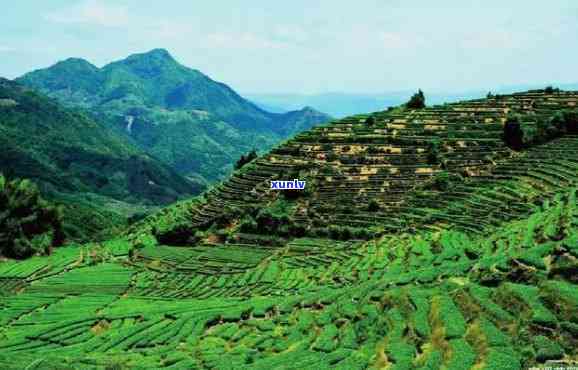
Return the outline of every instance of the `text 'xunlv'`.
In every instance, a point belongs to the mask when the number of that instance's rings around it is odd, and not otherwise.
[[[297,189],[301,190],[305,189],[306,181],[301,181],[297,179],[293,179],[295,180],[282,181],[278,180],[279,181],[271,181],[271,189],[285,190],[288,189]]]

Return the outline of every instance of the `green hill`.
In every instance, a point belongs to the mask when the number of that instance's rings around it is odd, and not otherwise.
[[[45,195],[66,203],[75,210],[74,218],[84,214],[83,209],[102,208],[105,218],[120,213],[120,206],[128,207],[132,205],[157,206],[173,202],[184,197],[188,197],[200,193],[200,187],[188,182],[169,167],[147,154],[127,140],[83,114],[64,108],[56,102],[14,82],[2,79],[0,85],[0,171],[11,177],[28,178],[37,183]],[[109,221],[120,219],[118,215]],[[79,226],[86,221],[79,220]],[[87,218],[92,218],[99,215],[91,215]]]
[[[403,230],[413,230],[424,227],[434,231],[450,227],[464,231],[482,233],[486,227],[494,227],[501,222],[524,216],[551,194],[574,184],[578,171],[576,165],[576,93],[547,93],[540,91],[503,96],[414,110],[396,110],[346,118],[299,134],[249,165],[204,195],[204,201],[188,211],[188,227],[177,225],[174,231],[167,229],[167,235],[179,234],[179,227],[189,236],[195,234],[195,229],[204,230],[228,223],[240,226],[236,230],[241,236],[228,232],[227,239],[245,238],[245,234],[260,233],[281,238],[304,235],[322,237],[344,233],[344,237],[359,234],[364,237]],[[283,226],[273,230],[258,223],[262,208],[285,206],[286,218],[272,222]],[[296,179],[307,180],[306,192],[285,192],[270,189],[270,181]],[[504,139],[505,127],[514,127],[524,150],[512,150]],[[157,235],[162,237],[164,229],[156,227]],[[439,192],[448,192],[448,197],[440,198]]]
[[[576,273],[578,266],[578,135],[576,113],[578,93],[548,89],[414,110],[401,108],[338,120],[300,134],[239,169],[229,179],[197,198],[178,202],[136,224],[117,239],[104,243],[58,248],[51,257],[0,264],[0,364],[5,368],[54,368],[351,369],[513,369],[570,364],[578,358],[578,291]],[[270,189],[270,180],[306,180],[305,191],[282,191]]]
[[[269,113],[243,98],[225,84],[214,81],[202,73],[179,64],[166,50],[156,49],[146,53],[132,55],[125,59],[97,68],[85,60],[73,58],[60,62],[51,67],[26,74],[17,80],[26,85],[57,99],[67,105],[86,109],[99,120],[131,140],[138,146],[171,166],[180,173],[203,185],[221,178],[230,172],[233,163],[243,154],[253,149],[267,149],[300,130],[306,129],[330,119],[327,115],[308,109],[281,114]]]

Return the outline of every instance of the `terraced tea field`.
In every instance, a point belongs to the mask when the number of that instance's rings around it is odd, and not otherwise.
[[[518,112],[530,126],[560,110],[576,106],[578,94],[533,92],[418,110],[381,112],[368,116],[351,117],[301,134],[245,167],[201,198],[176,204],[140,222],[118,239],[104,243],[57,248],[51,256],[0,264],[0,368],[54,369],[159,368],[188,369],[523,369],[559,361],[569,364],[578,360],[578,136],[570,132],[514,152],[502,141],[502,126],[511,112]],[[282,193],[269,190],[269,180],[306,179],[308,186],[302,193]]]

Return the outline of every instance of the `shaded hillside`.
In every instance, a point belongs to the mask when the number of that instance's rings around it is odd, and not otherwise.
[[[160,205],[197,194],[200,189],[187,181],[166,165],[146,154],[131,143],[85,115],[64,108],[54,101],[29,90],[14,82],[2,79],[0,85],[0,172],[12,177],[29,178],[39,185],[43,193],[50,197],[62,199],[78,195],[79,204],[84,194],[96,194],[102,198],[92,206],[97,207],[104,202],[119,202],[148,205]]]
[[[58,63],[51,67],[25,74],[18,81],[51,96],[68,105],[85,108],[104,122],[132,140],[137,145],[171,166],[181,173],[200,182],[213,181],[227,173],[236,159],[254,147],[258,149],[268,148],[295,132],[329,120],[328,116],[309,109],[282,114],[268,113],[243,98],[225,84],[214,81],[200,72],[178,64],[166,50],[156,49],[146,53],[132,55],[123,60],[111,63],[100,69],[81,59],[72,58]]]

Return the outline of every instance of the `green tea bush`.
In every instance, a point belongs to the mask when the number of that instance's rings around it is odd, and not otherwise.
[[[556,360],[562,358],[564,354],[564,352],[560,345],[544,336],[538,336],[533,340],[533,344],[536,351],[536,360],[540,362],[544,362],[548,360]]]

